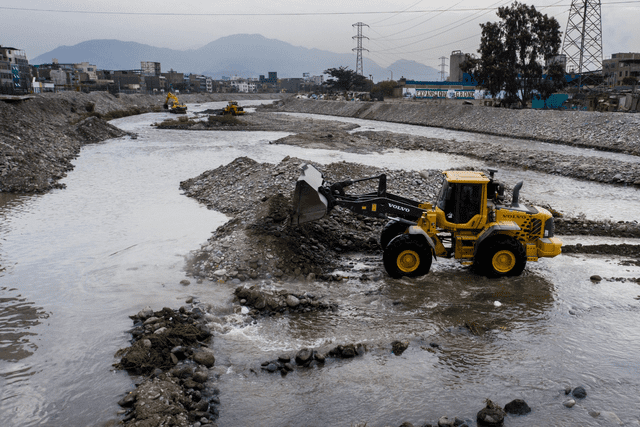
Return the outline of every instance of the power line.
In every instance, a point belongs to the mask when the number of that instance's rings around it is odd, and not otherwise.
[[[299,12],[277,13],[187,13],[165,12],[125,12],[103,11],[66,10],[56,9],[25,8],[11,7],[0,7],[0,10],[7,10],[33,12],[62,13],[90,14],[103,15],[121,15],[144,16],[169,16],[173,17],[180,16],[206,17],[217,16],[324,16],[355,15],[372,15],[395,14],[422,13],[457,12],[469,12],[490,11],[498,9],[496,8],[471,8],[449,9],[437,9],[393,11],[369,11],[347,12]],[[627,0],[625,1],[615,1],[602,3],[603,6],[626,4],[640,4],[640,0]],[[549,7],[559,7],[566,8],[571,6],[569,4],[563,5],[558,5],[548,6]]]

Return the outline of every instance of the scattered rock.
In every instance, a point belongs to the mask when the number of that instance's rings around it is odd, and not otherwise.
[[[208,367],[214,366],[215,360],[212,351],[202,345],[212,334],[205,325],[202,311],[196,307],[189,312],[184,306],[177,310],[165,308],[157,312],[145,309],[135,316],[131,316],[136,326],[131,332],[134,338],[130,347],[118,351],[115,356],[120,358],[120,362],[113,365],[118,369],[125,369],[134,374],[147,376],[132,393],[128,393],[119,402],[120,406],[127,409],[122,420],[123,424],[136,426],[169,425],[185,427],[205,422],[209,426],[217,417],[218,411],[215,406],[220,402],[213,394],[213,390],[205,389],[204,383],[209,379]]]
[[[530,413],[531,409],[525,401],[521,399],[515,399],[505,405],[504,410],[507,413],[518,415],[524,415]]]
[[[244,286],[236,288],[235,293],[236,297],[240,303],[254,309],[258,313],[264,315],[271,315],[277,313],[293,312],[306,313],[313,311],[333,310],[337,310],[336,304],[323,301],[314,295],[295,295],[285,290],[273,291],[275,290],[262,290],[258,285],[254,285],[248,288]]]
[[[213,367],[215,363],[215,358],[213,352],[207,350],[203,350],[194,353],[193,358],[194,361],[205,366],[209,368]]]
[[[402,341],[396,341],[392,342],[392,353],[397,356],[400,356],[407,349],[409,345],[409,341],[400,342]]]
[[[454,427],[454,420],[449,419],[447,416],[443,416],[439,418],[438,423],[438,427]]]
[[[313,351],[307,348],[303,348],[296,354],[295,359],[297,365],[302,366],[306,365],[310,362],[313,355]]]
[[[564,402],[563,403],[564,406],[568,408],[572,408],[576,403],[577,402],[573,399],[569,399]]]
[[[572,395],[576,398],[581,399],[586,398],[587,394],[586,390],[581,386],[577,386],[579,387],[574,388],[572,392]]]
[[[487,398],[485,408],[484,408],[478,412],[477,417],[478,427],[499,427],[503,425],[505,413],[501,407],[493,402]]]

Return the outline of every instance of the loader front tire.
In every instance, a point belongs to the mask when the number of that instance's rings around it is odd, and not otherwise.
[[[380,239],[380,245],[383,250],[385,249],[392,239],[399,235],[404,234],[408,227],[407,224],[397,220],[391,220],[386,223],[381,232]]]
[[[522,273],[526,265],[526,251],[523,245],[514,238],[497,238],[487,243],[480,248],[481,253],[479,267],[488,277],[494,277],[517,276]]]
[[[422,237],[408,234],[401,234],[392,239],[384,250],[383,257],[383,262],[385,269],[390,276],[394,278],[409,277],[417,277],[425,275],[429,272],[432,261],[432,252],[427,242]]]

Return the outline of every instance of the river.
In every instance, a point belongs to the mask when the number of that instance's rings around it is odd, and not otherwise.
[[[325,163],[344,160],[395,168],[416,169],[485,166],[476,160],[436,153],[393,152],[367,155],[267,144],[287,134],[279,132],[197,132],[158,130],[150,126],[168,113],[151,113],[112,121],[117,127],[139,133],[137,140],[126,137],[84,147],[74,169],[63,181],[68,188],[41,195],[2,195],[0,208],[0,426],[30,426],[103,425],[118,419],[116,402],[134,386],[135,378],[111,368],[116,350],[129,344],[130,316],[146,306],[178,308],[190,296],[195,296],[223,321],[216,328],[215,347],[219,377],[221,426],[344,425],[366,422],[368,426],[432,422],[444,415],[473,419],[487,397],[503,405],[514,398],[524,398],[534,410],[523,418],[508,417],[506,425],[530,426],[553,425],[607,426],[616,416],[629,423],[640,418],[636,395],[640,393],[639,285],[623,278],[640,277],[640,268],[603,256],[564,255],[530,264],[522,277],[494,281],[478,277],[446,260],[434,263],[431,274],[417,280],[349,281],[345,283],[289,283],[280,286],[323,294],[340,304],[339,312],[264,319],[254,324],[231,310],[233,285],[205,282],[199,284],[184,275],[184,259],[228,219],[180,194],[179,182],[245,155],[259,161],[276,162],[289,155]],[[531,172],[500,170],[502,181],[525,178],[524,196],[542,202],[554,197],[552,205],[560,210],[588,213],[587,218],[635,219],[640,211],[638,191],[536,173],[530,185]],[[292,373],[284,378],[259,372],[260,362],[306,347],[328,346],[360,341],[369,347],[368,353],[358,359],[329,362],[325,367]],[[571,409],[564,408],[564,387],[584,385],[590,395]],[[402,357],[390,354],[390,343],[397,338],[411,343]],[[474,335],[461,325],[471,321],[490,329],[484,334]],[[223,107],[224,102],[189,106],[190,111]],[[353,268],[380,263],[353,257]],[[394,124],[394,131],[410,133],[414,127]],[[599,274],[606,280],[592,284],[590,275]]]

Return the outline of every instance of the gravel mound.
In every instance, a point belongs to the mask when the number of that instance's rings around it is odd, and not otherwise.
[[[360,216],[339,208],[334,209],[329,216],[317,221],[294,227],[289,225],[292,195],[302,164],[313,162],[287,157],[278,164],[260,163],[243,156],[228,164],[181,183],[181,187],[187,196],[192,197],[211,208],[233,217],[230,221],[215,231],[210,239],[194,255],[189,268],[192,275],[212,279],[241,281],[251,279],[305,280],[312,272],[316,277],[327,280],[332,277],[327,274],[341,265],[341,257],[347,252],[376,253],[380,250],[378,237],[385,220]],[[316,167],[323,172],[328,182],[386,174],[389,192],[418,200],[433,199],[439,187],[439,171],[408,172],[387,170],[356,164],[341,162]],[[359,183],[349,188],[351,193],[370,192],[373,184]]]
[[[381,249],[378,239],[386,220],[364,217],[338,207],[327,216],[317,221],[294,227],[289,224],[292,205],[292,194],[303,164],[313,162],[287,157],[278,164],[259,163],[249,158],[241,157],[228,164],[181,183],[186,196],[192,197],[209,207],[229,215],[232,219],[214,231],[206,244],[194,252],[188,267],[191,275],[212,280],[234,281],[237,285],[248,279],[307,280],[314,278],[325,280],[342,280],[330,272],[345,266],[344,254],[354,252],[379,255]],[[441,171],[431,170],[418,172],[392,171],[356,164],[341,162],[328,165],[315,165],[324,175],[327,182],[387,174],[388,192],[421,201],[433,201],[440,186]],[[556,214],[556,233],[560,235],[592,235],[630,237],[640,236],[640,224],[634,221],[626,222],[593,221],[582,218],[564,218],[550,207],[544,206]],[[373,184],[358,183],[349,188],[348,192],[354,194],[370,192]]]

